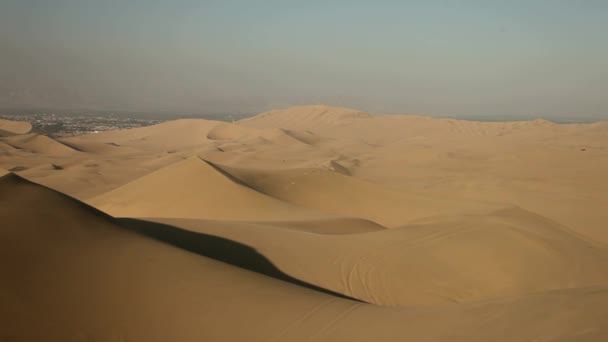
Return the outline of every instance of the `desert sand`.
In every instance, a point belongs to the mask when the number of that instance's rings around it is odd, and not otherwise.
[[[275,110],[233,123],[197,119],[177,120],[146,127],[56,139],[36,133],[28,123],[0,121],[0,341],[569,341],[608,341],[608,185],[608,123],[558,124],[543,120],[511,122],[482,122],[409,115],[373,115],[356,110],[317,105]]]
[[[15,121],[0,119],[0,136],[8,136],[18,134],[24,134],[28,133],[32,130],[32,126],[30,123],[21,121]]]

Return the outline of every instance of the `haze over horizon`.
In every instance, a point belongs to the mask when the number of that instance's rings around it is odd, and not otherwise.
[[[310,1],[303,3],[288,1],[143,1],[7,0],[0,3],[0,107],[25,108],[31,107],[116,109],[144,111],[215,113],[253,113],[286,106],[321,103],[360,109],[376,113],[402,113],[461,116],[516,116],[608,118],[608,67],[608,46],[605,35],[608,30],[608,3],[601,1],[434,1],[376,1]]]

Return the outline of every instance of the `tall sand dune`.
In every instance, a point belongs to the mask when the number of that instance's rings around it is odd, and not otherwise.
[[[156,241],[129,231],[112,218],[68,197],[26,181],[13,175],[0,178],[0,211],[4,224],[0,228],[0,263],[4,279],[1,283],[0,335],[9,340],[30,341],[124,340],[129,341],[237,341],[393,341],[398,340],[443,341],[447,338],[452,341],[574,340],[601,341],[608,337],[605,320],[608,316],[608,292],[606,286],[552,291],[495,301],[424,308],[389,309],[340,298],[258,274],[205,257],[195,250],[183,251],[170,241]],[[242,246],[241,251],[255,256],[254,252]]]
[[[580,237],[556,223],[518,208],[513,208],[487,215],[438,218],[393,229],[346,235],[321,235],[281,229],[279,224],[272,227],[258,223],[229,223],[176,219],[162,219],[156,221],[194,231],[219,236],[252,246],[286,273],[294,277],[330,290],[374,304],[390,306],[400,306],[450,304],[483,301],[553,290],[608,285],[608,274],[602,270],[608,267],[608,251],[593,243]]]
[[[256,147],[260,145],[264,146],[283,147],[307,145],[312,145],[322,140],[322,138],[309,131],[301,132],[275,128],[255,128],[229,123],[220,122],[215,125],[208,133],[206,137],[215,143],[215,145],[223,149],[224,142],[235,143],[239,143],[248,147]]]
[[[330,127],[348,124],[362,118],[368,118],[369,114],[357,110],[321,105],[316,105],[312,106],[304,106],[292,107],[282,110],[276,110],[259,114],[251,118],[247,118],[237,122],[241,125],[244,125],[252,127],[265,128],[273,127],[294,130],[304,130],[322,126]]]
[[[246,129],[237,126],[229,123],[219,123],[212,128],[207,134],[206,137],[211,140],[236,140],[243,137],[248,133]]]
[[[294,323],[309,310],[333,297],[227,265],[144,237],[122,228],[114,219],[82,203],[13,175],[0,178],[0,212],[3,222],[0,232],[3,278],[0,289],[2,295],[0,335],[10,340],[78,341],[83,339],[106,340],[166,341],[176,339],[182,341],[209,340],[226,341],[242,338],[265,340],[279,335],[281,331],[275,324],[286,325]],[[337,316],[354,304],[344,300],[326,308],[329,316]],[[231,312],[229,320],[224,321],[222,312],[240,311],[241,307],[257,307],[256,311]],[[243,294],[238,304],[226,298],[233,297],[232,291]],[[277,318],[272,325],[261,324],[269,320],[266,312]],[[287,304],[282,312],[273,311],[279,302]],[[222,283],[235,284],[226,288]]]
[[[258,192],[236,182],[206,162],[197,157],[192,157],[145,176],[114,190],[96,197],[89,201],[94,206],[114,216],[129,217],[171,217],[242,220],[283,220],[313,218],[325,218],[333,216],[296,207]]]
[[[2,140],[4,143],[16,148],[29,152],[52,156],[67,156],[80,152],[62,143],[47,136],[32,133],[30,134],[19,135],[3,138]]]
[[[126,146],[122,146],[118,144],[110,142],[107,143],[95,141],[90,139],[84,139],[81,137],[69,137],[58,140],[60,142],[67,146],[68,146],[79,151],[86,152],[94,154],[110,154],[117,155],[129,153],[133,154],[141,151],[134,148]]]
[[[32,126],[29,122],[21,121],[14,121],[10,120],[0,119],[0,136],[10,135],[17,134],[24,134],[28,133],[32,130]]]
[[[359,217],[374,221],[386,226],[397,226],[422,217],[434,216],[458,212],[476,213],[493,211],[503,207],[502,205],[481,202],[454,200],[443,198],[433,198],[424,195],[392,191],[372,183],[364,181],[325,169],[300,169],[278,170],[246,169],[217,165],[215,166],[251,188],[268,195],[293,204],[342,216]]]
[[[261,128],[271,127],[292,130],[304,131],[308,130],[314,133],[334,138],[346,138],[366,141],[374,144],[379,143],[383,144],[405,140],[425,138],[440,138],[446,141],[455,140],[487,138],[543,140],[555,135],[567,135],[589,130],[594,127],[603,127],[601,123],[587,124],[558,124],[542,119],[523,121],[497,122],[487,122],[469,120],[432,118],[427,116],[413,115],[371,115],[355,110],[336,107],[318,105],[294,107],[259,114],[253,117],[238,121],[239,125]]]
[[[86,153],[76,158],[62,158],[58,160],[49,159],[48,163],[27,167],[18,174],[28,179],[34,180],[38,183],[68,194],[81,200],[87,201],[95,197],[118,188],[144,176],[183,159],[184,157],[177,154],[141,155],[128,154],[123,156],[122,153],[117,155],[113,154],[111,159],[106,159],[108,155],[101,157],[97,154]]]
[[[261,129],[224,122],[199,119],[183,119],[161,123],[152,126],[97,133],[64,139],[65,143],[71,146],[80,146],[82,150],[94,152],[123,151],[134,149],[142,151],[179,151],[196,149],[205,146],[219,146],[236,141],[252,145],[258,142],[280,145],[300,144],[315,141],[316,137],[311,133],[290,132],[275,128],[269,128]]]
[[[169,150],[194,148],[198,147],[207,141],[206,135],[219,122],[200,119],[183,119],[173,121],[165,122],[155,125],[137,128],[102,132],[94,134],[89,134],[77,137],[82,141],[91,141],[100,143],[138,148],[144,150],[154,150],[158,151]]]

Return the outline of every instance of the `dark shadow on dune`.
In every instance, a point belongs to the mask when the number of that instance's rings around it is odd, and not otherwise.
[[[203,159],[199,157],[200,160],[210,166],[215,170],[233,182],[240,185],[248,188],[257,192],[261,192],[247,184],[223,169],[220,166],[213,163],[207,160]]]
[[[86,151],[72,143],[67,142],[59,140],[56,139],[50,136],[48,137],[54,140],[54,141],[71,149],[80,152],[86,152]]]
[[[303,281],[286,274],[279,269],[269,260],[252,247],[225,238],[198,232],[194,232],[161,223],[129,218],[118,218],[117,220],[122,227],[138,233],[195,253],[201,255],[277,279],[330,295],[360,302],[362,301]]]
[[[8,137],[16,135],[16,134],[11,132],[2,130],[0,128],[0,137]]]

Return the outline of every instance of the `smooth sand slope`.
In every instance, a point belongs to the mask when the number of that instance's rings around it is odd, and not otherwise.
[[[326,218],[331,216],[295,207],[276,199],[255,191],[232,180],[208,163],[197,157],[191,157],[136,180],[112,191],[96,197],[89,201],[94,206],[114,216],[121,217],[154,217],[197,218],[235,220],[278,220]]]
[[[219,123],[201,119],[183,119],[161,123],[156,125],[131,129],[103,132],[96,134],[89,134],[78,137],[78,140],[92,142],[100,142],[116,146],[128,146],[144,150],[166,151],[178,148],[182,149],[199,147],[201,143],[206,142],[206,136],[209,130]]]
[[[608,220],[608,213],[601,209],[607,202],[608,184],[602,180],[608,167],[608,125],[604,122],[585,124],[558,124],[543,120],[508,122],[482,122],[408,115],[353,115],[359,111],[319,106],[307,106],[266,113],[240,121],[241,125],[303,130],[332,139],[316,147],[327,150],[338,151],[345,160],[356,161],[348,167],[350,175],[405,192],[425,193],[434,198],[453,197],[518,205],[566,225],[579,233],[606,244],[608,240],[605,224]],[[240,157],[239,165],[251,165],[252,158]],[[343,112],[352,114],[344,118]]]
[[[254,247],[286,273],[308,282],[367,302],[389,306],[431,305],[469,302],[536,293],[548,290],[595,286],[608,284],[608,252],[589,241],[581,239],[559,225],[518,208],[512,208],[489,215],[443,218],[393,229],[349,235],[324,235],[312,234],[263,225],[168,219],[156,221],[190,230],[224,237]]]
[[[333,235],[354,234],[386,230],[387,228],[372,221],[356,218],[338,217],[340,218],[318,219],[320,220],[311,219],[296,221],[258,221],[254,223],[261,225],[277,227],[318,234]]]
[[[29,152],[43,154],[53,156],[68,156],[75,153],[78,153],[78,151],[47,136],[30,133],[31,134],[17,135],[2,139],[4,143],[16,148]]]
[[[19,121],[15,121],[0,119],[0,136],[3,136],[15,134],[24,134],[28,133],[32,130],[32,126],[29,122]]]
[[[32,133],[22,122],[10,131],[0,128],[0,340],[17,341],[404,341],[608,341],[608,210],[608,182],[608,123],[558,124],[543,120],[512,122],[480,122],[409,115],[372,115],[356,110],[323,106],[304,106],[269,112],[235,123],[191,119],[171,121],[148,127],[91,134],[57,140]]]
[[[341,173],[325,169],[304,169],[272,170],[236,168],[215,164],[220,169],[251,188],[268,195],[296,205],[332,213],[339,215],[364,218],[389,227],[395,227],[419,218],[457,213],[476,213],[494,211],[505,205],[438,198],[433,198],[419,194],[395,192],[378,185],[341,174]]]
[[[0,313],[3,323],[0,329],[0,335],[9,340],[79,341],[83,339],[96,340],[178,341],[251,339],[264,340],[278,335],[281,327],[291,324],[316,306],[332,298],[321,294],[226,265],[123,230],[115,220],[81,203],[12,175],[0,178],[0,210],[3,220],[1,232],[3,281],[0,287],[2,302]],[[354,303],[346,301],[327,306],[327,317],[339,317],[340,313],[352,307]],[[274,309],[284,304],[283,311]],[[322,329],[322,319],[317,324]]]
[[[8,340],[21,341],[37,340],[58,341],[101,340],[146,341],[238,341],[388,341],[413,339],[420,341],[451,341],[574,340],[600,341],[608,336],[604,322],[607,317],[608,291],[601,287],[555,291],[492,302],[422,309],[413,308],[396,310],[355,302],[308,289],[229,265],[126,230],[117,221],[75,200],[12,175],[0,177],[0,212],[4,224],[0,231],[3,278],[0,288],[2,297],[0,334]],[[204,238],[199,236],[187,240],[191,243]],[[154,226],[143,230],[154,231]]]
[[[275,110],[268,112],[259,114],[254,117],[240,120],[239,123],[247,126],[263,128],[273,127],[292,130],[300,130],[323,126],[330,127],[337,125],[343,125],[351,123],[359,119],[369,118],[369,114],[361,111],[345,108],[333,107],[322,105],[314,105],[312,106],[306,106],[292,107],[282,110]]]

